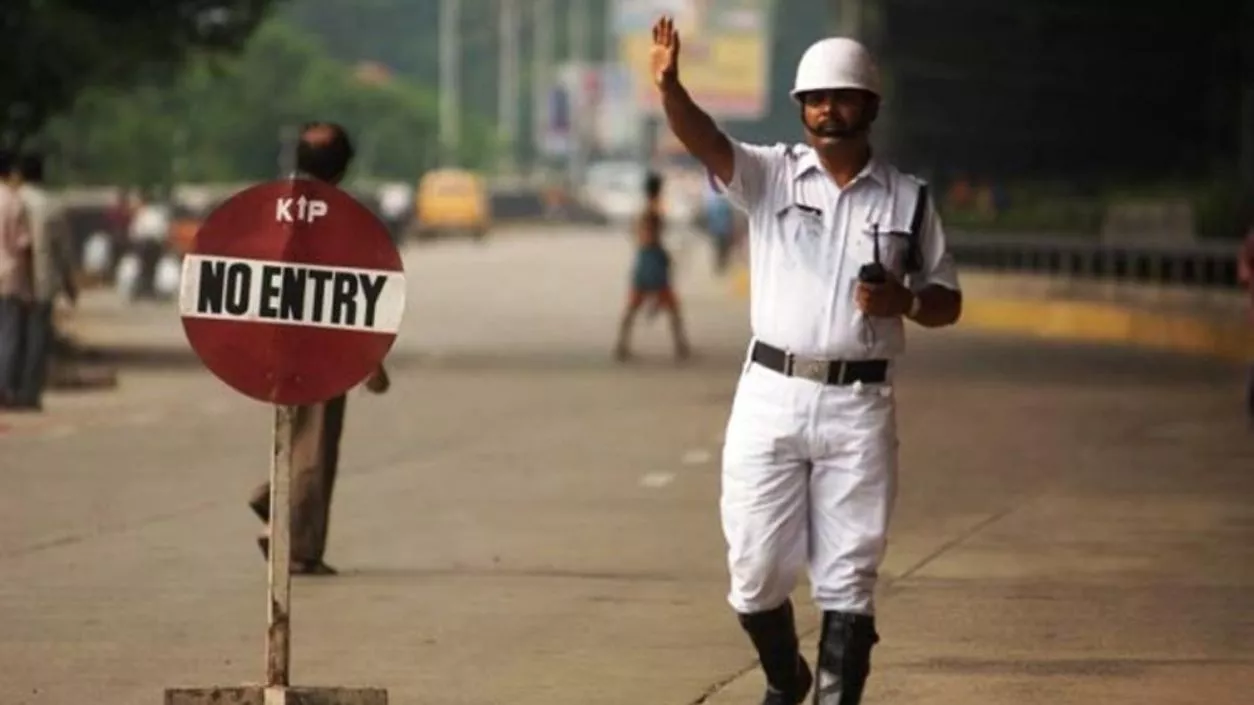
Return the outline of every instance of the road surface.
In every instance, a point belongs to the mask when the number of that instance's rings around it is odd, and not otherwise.
[[[393,703],[663,705],[757,703],[762,683],[748,645],[724,602],[726,578],[717,513],[718,459],[728,405],[746,341],[746,306],[706,273],[709,257],[696,245],[684,254],[681,285],[698,359],[675,365],[661,320],[638,332],[642,361],[623,368],[609,356],[630,253],[618,235],[526,230],[484,244],[444,243],[408,251],[412,304],[392,361],[394,390],[383,398],[353,393],[327,558],[343,575],[294,581],[293,679],[300,684],[385,686]],[[955,331],[914,333],[899,387],[904,476],[880,601],[881,644],[876,650],[867,704],[1241,704],[1254,692],[1254,435],[1240,415],[1241,370],[1209,361],[1101,348],[1052,345]],[[160,702],[164,687],[256,683],[263,675],[265,565],[253,541],[258,525],[243,502],[267,470],[271,412],[210,379],[187,350],[170,305],[122,306],[99,293],[88,300],[76,323],[85,337],[117,344],[122,383],[117,390],[52,396],[47,414],[0,417],[0,702],[9,705],[131,705]],[[801,625],[811,633],[817,620],[801,587]]]

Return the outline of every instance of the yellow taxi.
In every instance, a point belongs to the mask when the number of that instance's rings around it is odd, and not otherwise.
[[[449,236],[468,236],[478,240],[484,237],[490,227],[491,215],[490,201],[486,181],[482,176],[470,171],[458,169],[436,169],[428,172],[420,180],[416,191],[414,225],[418,238]]]

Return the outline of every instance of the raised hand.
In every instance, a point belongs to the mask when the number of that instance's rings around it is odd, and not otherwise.
[[[659,87],[668,82],[678,81],[678,57],[680,49],[680,38],[671,17],[664,15],[652,26],[652,45],[650,51],[651,72],[656,83]]]

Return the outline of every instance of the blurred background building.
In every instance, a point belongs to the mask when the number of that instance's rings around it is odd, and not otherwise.
[[[40,146],[49,152],[54,182],[93,193],[85,202],[119,204],[122,188],[134,199],[172,201],[195,214],[238,185],[274,177],[296,124],[312,116],[343,122],[357,138],[360,156],[350,186],[387,208],[404,235],[424,175],[449,169],[469,171],[495,215],[620,219],[636,209],[639,176],[649,165],[672,174],[670,205],[679,219],[698,218],[702,176],[661,124],[645,71],[649,24],[661,11],[675,14],[684,33],[683,77],[728,131],[749,141],[800,140],[797,110],[787,95],[797,60],[810,42],[833,33],[857,36],[872,46],[883,66],[888,96],[875,137],[883,154],[934,181],[947,217],[956,228],[1180,239],[1238,237],[1250,223],[1254,161],[1254,0],[1119,3],[1070,0],[461,0],[307,0],[171,2],[166,14],[147,12],[148,2],[117,3],[110,9],[83,2],[44,4],[21,0],[6,4],[6,35],[17,39],[0,76],[6,142]]]

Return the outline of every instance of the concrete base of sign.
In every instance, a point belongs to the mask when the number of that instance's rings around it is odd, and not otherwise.
[[[261,685],[195,688],[173,688],[165,690],[164,705],[388,705],[386,689],[371,688],[301,687],[297,686],[268,688]]]

